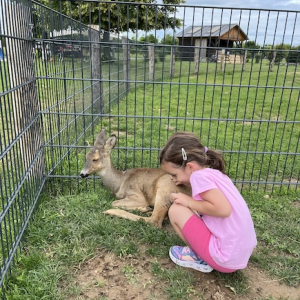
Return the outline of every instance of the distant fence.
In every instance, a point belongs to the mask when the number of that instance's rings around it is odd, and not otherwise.
[[[72,194],[101,188],[95,178],[83,181],[79,176],[85,154],[90,148],[95,136],[102,127],[118,135],[118,145],[113,154],[114,163],[121,169],[144,166],[158,167],[157,154],[173,131],[183,130],[195,132],[208,147],[223,150],[227,164],[227,172],[241,192],[258,191],[269,193],[291,192],[299,194],[300,88],[300,39],[299,12],[150,4],[119,2],[77,1],[50,1],[51,8],[29,0],[0,2],[1,20],[1,60],[0,65],[0,190],[2,209],[0,216],[1,279],[0,284],[4,292],[6,278],[19,251],[23,234],[43,191],[54,194],[58,191]],[[145,35],[139,36],[142,29]],[[144,17],[152,19],[145,22]]]

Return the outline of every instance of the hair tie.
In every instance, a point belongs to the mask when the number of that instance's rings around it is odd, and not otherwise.
[[[209,148],[205,146],[204,149],[205,153],[207,153],[208,149]]]
[[[182,156],[184,161],[188,160],[187,159],[187,155],[186,152],[184,148],[182,148]]]

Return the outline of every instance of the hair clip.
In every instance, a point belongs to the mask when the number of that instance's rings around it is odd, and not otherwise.
[[[207,150],[208,152],[208,147],[205,146],[204,149],[206,154]]]
[[[184,148],[182,148],[182,156],[184,161],[188,160],[187,159],[187,155],[186,152]]]

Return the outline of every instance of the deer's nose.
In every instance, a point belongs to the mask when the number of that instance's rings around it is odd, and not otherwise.
[[[82,178],[85,178],[89,176],[89,175],[90,174],[81,172],[80,175]]]

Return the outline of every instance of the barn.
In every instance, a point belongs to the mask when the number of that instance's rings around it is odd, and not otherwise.
[[[230,55],[236,56],[237,49],[241,48],[244,41],[248,40],[248,37],[238,24],[221,24],[223,25],[196,26],[196,25],[188,27],[181,31],[175,36],[178,38],[180,55],[182,60],[194,60],[195,55],[195,49],[199,49],[201,50],[196,52],[200,54],[200,60],[217,59],[219,50],[225,49],[226,54],[228,59],[230,60]]]

